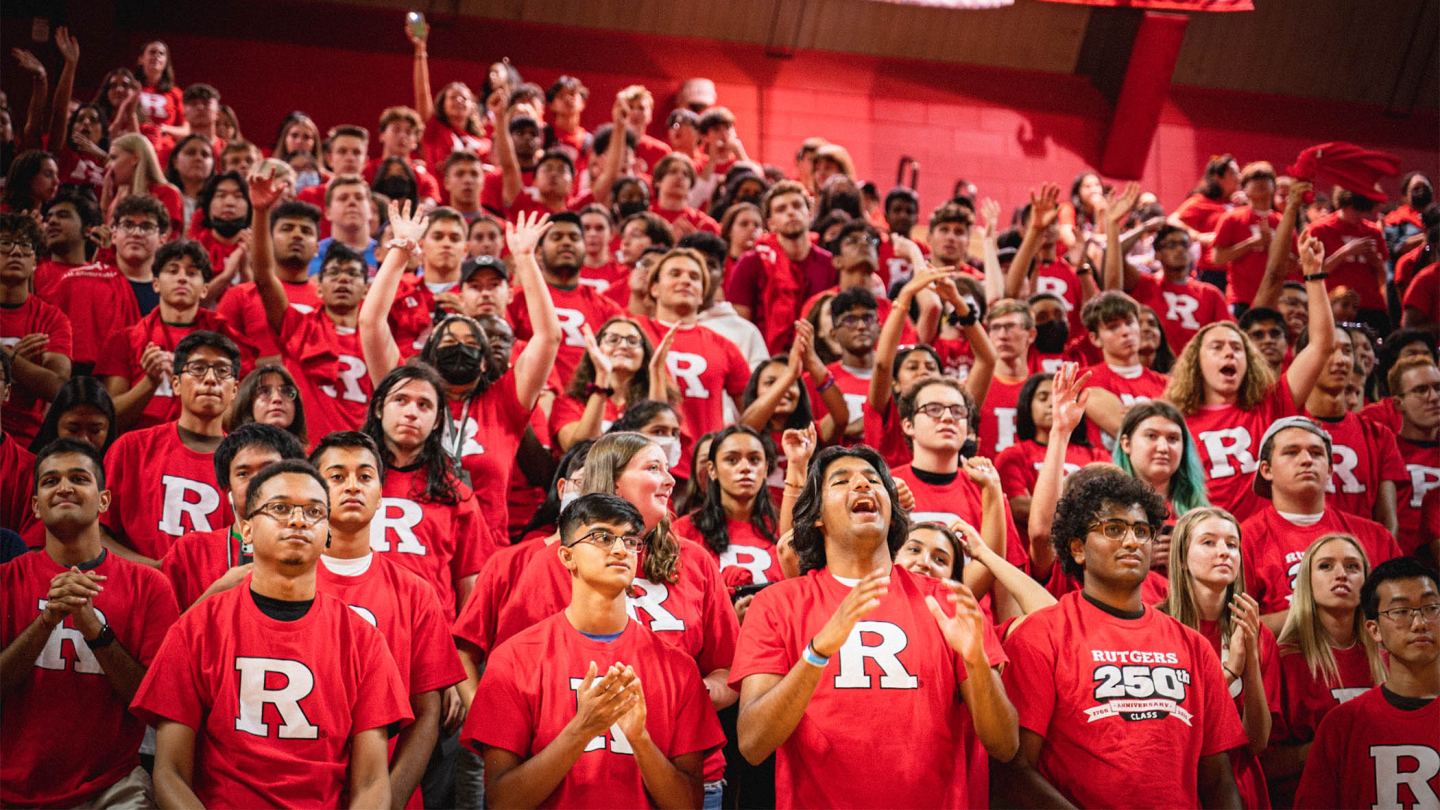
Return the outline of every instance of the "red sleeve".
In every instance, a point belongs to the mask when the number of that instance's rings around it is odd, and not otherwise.
[[[1342,807],[1341,789],[1339,779],[1345,771],[1344,742],[1346,728],[1341,727],[1341,712],[1331,711],[1321,722],[1308,754],[1294,798],[1294,807]]]
[[[516,378],[513,370],[505,373],[494,385],[497,389],[497,398],[494,404],[504,416],[504,422],[514,434],[521,434],[530,421],[531,411],[524,408],[518,398]]]
[[[739,690],[745,677],[756,674],[768,674],[783,675],[789,672],[798,658],[799,650],[788,650],[783,622],[785,606],[775,604],[778,600],[772,587],[756,594],[746,614],[746,622],[737,642],[728,685]]]
[[[702,564],[690,566],[703,578],[704,616],[705,629],[702,649],[697,659],[702,676],[720,669],[730,668],[735,661],[739,623],[717,565]]]
[[[64,312],[53,306],[46,306],[46,317],[42,325],[48,337],[48,342],[45,348],[45,352],[55,352],[67,357],[71,356],[73,349],[73,333],[70,319]]]
[[[680,674],[682,680],[676,696],[680,703],[676,706],[674,719],[665,718],[665,722],[674,724],[668,750],[663,752],[667,758],[674,758],[685,754],[714,749],[724,745],[725,738],[701,677],[692,664],[681,661],[676,664],[685,667]]]
[[[1374,433],[1376,450],[1379,456],[1380,476],[1382,481],[1394,481],[1399,486],[1409,485],[1411,480],[1408,469],[1400,453],[1394,433],[1387,428],[1367,420],[1361,420],[1361,427]]]
[[[126,648],[142,666],[150,666],[157,656],[170,629],[178,619],[179,611],[174,591],[167,579],[145,566],[139,573],[142,585],[140,598],[144,599],[144,619],[139,642],[133,649]]]
[[[722,342],[727,364],[725,380],[725,390],[738,404],[747,386],[751,375],[749,365],[744,356],[734,342],[717,332],[716,337]]]
[[[585,404],[563,393],[553,400],[549,424],[551,434],[557,436],[562,427],[579,421],[583,416]]]
[[[453,637],[474,645],[486,654],[490,653],[500,606],[498,598],[501,555],[494,555],[486,563],[479,575],[469,598],[461,610],[451,630]]]
[[[128,328],[110,336],[100,353],[93,371],[94,376],[100,377],[115,376],[122,377],[128,382],[132,380],[132,363],[134,359],[131,354]]]
[[[1435,264],[1415,276],[1406,289],[1402,306],[1419,311],[1427,321],[1432,323],[1440,319],[1440,271]]]
[[[1030,620],[1020,626],[1003,646],[1010,659],[1010,665],[1005,668],[1002,677],[1006,692],[1011,695],[1017,711],[1019,726],[1045,737],[1055,709],[1057,690],[1056,653],[1045,627],[1032,616]]]
[[[1241,214],[1241,209],[1235,209],[1222,215],[1215,226],[1213,248],[1220,248],[1229,247],[1242,241],[1250,236],[1249,228]]]
[[[439,183],[436,177],[427,170],[416,172],[417,182],[417,189],[420,199],[430,198],[438,202],[441,198],[441,191]],[[488,178],[485,179],[488,187]]]
[[[417,695],[429,691],[447,688],[464,680],[465,674],[445,620],[435,600],[425,598],[416,600],[419,609],[412,632],[411,687],[411,695]],[[429,592],[422,592],[425,596],[429,596]]]
[[[105,456],[105,467],[106,485],[113,495],[108,509],[99,515],[100,523],[110,531],[120,542],[126,542],[124,527],[125,503],[129,494],[125,487],[126,474],[135,464],[128,449],[135,443],[122,436],[113,443]]]
[[[1008,498],[1027,496],[1031,494],[1031,490],[1026,469],[1028,460],[1018,443],[1002,450],[996,457],[994,463],[1001,480],[1003,490]]]
[[[759,290],[762,265],[758,254],[752,251],[745,254],[738,261],[725,287],[725,298],[734,305],[748,307],[754,312],[760,300]]]
[[[456,507],[456,552],[451,561],[453,581],[458,584],[460,580],[479,572],[494,550],[494,535],[486,518],[481,514],[476,499],[471,494]]]
[[[364,645],[359,651],[361,659],[359,667],[360,681],[357,685],[351,716],[352,737],[363,731],[387,726],[394,722],[414,720],[401,678],[380,632],[347,608],[344,613],[357,627],[356,642]]]
[[[484,711],[470,712],[461,733],[461,742],[478,753],[483,745],[501,748],[522,757],[530,756],[536,721],[532,705],[520,688],[521,666],[514,656],[516,649],[514,645],[502,645],[490,659],[480,680],[475,698],[475,705],[484,707]]]
[[[132,704],[131,711],[148,724],[155,725],[162,719],[178,722],[198,731],[203,721],[209,699],[199,669],[200,656],[192,643],[190,625],[178,624],[166,636],[158,652],[150,663]]]
[[[1235,318],[1227,304],[1223,293],[1213,286],[1207,286],[1203,294],[1208,304],[1208,322],[1224,321],[1235,322]],[[1171,347],[1177,352],[1184,348],[1182,347]]]

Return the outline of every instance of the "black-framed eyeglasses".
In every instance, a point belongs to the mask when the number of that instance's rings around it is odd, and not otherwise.
[[[607,551],[613,548],[617,540],[621,542],[627,553],[636,553],[643,544],[643,540],[637,535],[619,535],[604,529],[595,529],[577,539],[568,546],[572,547],[582,543],[589,543]]]
[[[247,516],[247,520],[262,514],[280,523],[288,522],[297,511],[301,514],[302,520],[308,525],[312,526],[328,519],[328,508],[322,504],[292,504],[281,501],[272,501],[258,507]]]
[[[298,391],[296,387],[292,385],[286,384],[281,386],[269,385],[261,386],[256,391],[257,397],[261,399],[269,399],[277,397],[282,397],[287,400],[294,401],[298,398]]]
[[[879,321],[875,313],[852,313],[841,316],[836,322],[837,325],[845,328],[868,327],[876,325]]]
[[[1385,616],[1398,625],[1405,626],[1412,624],[1417,616],[1422,618],[1427,623],[1434,623],[1440,620],[1440,603],[1433,603],[1416,607],[1407,607],[1395,608],[1377,612]]]
[[[13,253],[23,256],[34,256],[36,252],[34,245],[28,242],[5,240],[0,242],[0,253],[8,254]]]
[[[1274,339],[1280,339],[1286,337],[1286,330],[1276,327],[1268,329],[1253,329],[1246,334],[1253,339],[1257,340],[1265,338]]]
[[[1137,541],[1144,543],[1151,541],[1155,535],[1155,527],[1148,522],[1140,522],[1132,523],[1116,518],[1097,522],[1088,527],[1092,531],[1098,530],[1111,540],[1123,540],[1127,533],[1133,534]]]
[[[854,247],[867,245],[873,248],[880,244],[880,240],[876,238],[868,236],[862,232],[850,235],[841,240],[841,245]]]
[[[962,421],[968,418],[969,414],[968,408],[962,404],[956,404],[948,405],[940,403],[928,403],[928,404],[917,407],[917,413],[922,413],[931,418],[938,421],[947,413],[956,421]]]
[[[625,335],[613,333],[608,333],[602,337],[600,342],[602,346],[609,347],[617,347],[622,345],[634,348],[640,347],[643,341],[643,337],[639,335]]]
[[[198,361],[186,363],[182,368],[182,372],[186,375],[198,379],[204,379],[209,372],[213,372],[217,380],[223,382],[235,376],[235,368],[230,364],[208,364]]]
[[[158,224],[153,222],[135,222],[126,220],[119,223],[117,227],[117,231],[136,233],[146,235],[157,233],[160,230]]]
[[[1175,248],[1189,248],[1189,242],[1184,240],[1168,240],[1161,243],[1156,243],[1154,247],[1157,250],[1163,250]]]
[[[1422,385],[1416,386],[1401,394],[1401,398],[1413,395],[1417,395],[1422,399],[1434,394],[1440,394],[1440,384],[1434,384],[1430,385]]]

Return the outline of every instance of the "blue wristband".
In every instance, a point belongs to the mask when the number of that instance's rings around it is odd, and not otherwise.
[[[828,662],[830,658],[821,657],[813,648],[812,643],[807,643],[802,653],[802,658],[805,662],[817,667],[823,668]]]

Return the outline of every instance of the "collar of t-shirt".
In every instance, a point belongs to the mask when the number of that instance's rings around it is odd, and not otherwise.
[[[298,620],[306,616],[315,599],[294,601],[276,599],[259,594],[252,589],[250,593],[257,608],[268,617],[277,621],[289,622]]]
[[[1143,617],[1145,612],[1143,607],[1138,611],[1128,611],[1119,609],[1101,602],[1083,591],[1081,591],[1081,595],[1085,600],[1098,609],[1107,614],[1123,620],[1137,620]]]
[[[1392,691],[1386,686],[1381,684],[1382,695],[1389,704],[1400,711],[1417,711],[1430,705],[1435,699],[1414,697],[1400,695]]]
[[[18,310],[23,307],[28,301],[28,295],[27,297],[27,301],[23,301],[19,303],[12,304],[6,303],[0,303],[0,309],[7,310]]]
[[[351,577],[359,576],[368,571],[373,559],[373,553],[368,553],[358,558],[343,559],[323,554],[320,559],[323,565],[333,574]]]
[[[458,282],[433,282],[425,281],[424,284],[432,294],[437,294],[449,291],[458,287]]]
[[[1303,526],[1312,526],[1319,522],[1325,514],[1323,510],[1319,513],[1311,514],[1305,514],[1284,512],[1277,509],[1277,513],[1286,520],[1296,525]]]
[[[673,328],[678,325],[681,331],[685,331],[695,328],[696,323],[685,324],[681,324],[666,322],[657,317],[652,318],[656,324],[666,330]]]
[[[846,372],[859,379],[868,380],[873,376],[873,368],[864,368],[851,366],[847,364],[841,363],[841,366]]]
[[[619,632],[607,634],[597,634],[587,633],[583,631],[578,631],[583,636],[591,640],[606,643],[611,642],[623,635],[623,630]]]
[[[838,582],[850,588],[856,587],[860,582],[862,578],[853,578],[841,577],[832,573],[830,575]]]
[[[1144,366],[1139,364],[1131,366],[1118,366],[1106,363],[1112,372],[1125,379],[1137,379],[1143,374]]]
[[[912,465],[912,471],[919,480],[924,483],[933,486],[947,486],[956,480],[958,476],[958,470],[950,473],[935,473],[922,470]]]
[[[96,558],[73,565],[77,568],[83,571],[93,570],[99,566],[106,560],[108,553],[107,549],[102,548],[100,553]]]

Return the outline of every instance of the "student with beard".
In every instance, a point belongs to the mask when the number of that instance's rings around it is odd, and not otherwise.
[[[304,314],[325,307],[318,292],[317,283],[310,278],[309,266],[317,254],[320,222],[320,209],[302,202],[287,201],[270,208],[268,220],[259,222],[259,228],[269,228],[269,242],[272,246],[274,271],[290,305]],[[257,365],[280,362],[280,350],[266,320],[266,309],[260,295],[257,280],[234,284],[225,291],[216,308],[217,313],[238,326],[244,336],[256,347]],[[252,240],[250,251],[252,265],[258,262],[259,242]]]
[[[166,806],[336,806],[345,794],[356,807],[386,806],[391,799],[386,752],[387,727],[412,719],[400,679],[381,633],[339,599],[316,588],[316,569],[329,519],[328,491],[316,471],[305,462],[292,460],[271,465],[254,478],[247,496],[242,535],[255,549],[255,568],[237,587],[206,600],[173,627],[141,684],[131,710],[144,721],[157,725],[155,778],[157,803]]]
[[[464,673],[449,637],[449,628],[426,580],[372,551],[370,542],[376,516],[382,507],[384,464],[373,440],[362,432],[335,432],[321,439],[310,459],[328,486],[332,506],[329,538],[316,570],[316,590],[333,594],[381,631],[395,663],[415,720],[395,736],[390,759],[391,807],[421,808],[420,782],[437,741],[442,711],[442,691],[463,680]]]
[[[801,316],[800,304],[809,297],[834,285],[836,276],[830,253],[812,244],[808,228],[811,217],[810,197],[803,186],[792,180],[773,185],[763,198],[761,208],[768,233],[758,241],[755,250],[740,258],[726,285],[726,299],[732,303],[740,315],[756,322],[773,353],[788,347],[793,335],[794,322]]]
[[[1435,572],[1413,560],[1401,559],[1376,565],[1360,590],[1365,632],[1388,653],[1389,665],[1385,683],[1332,710],[1318,726],[1295,797],[1297,807],[1423,806],[1434,801],[1440,792],[1440,742],[1435,731],[1440,724],[1440,669],[1436,635],[1440,633],[1440,593]]]
[[[1239,320],[1240,328],[1244,331],[1258,352],[1276,375],[1283,373],[1291,357],[1289,344],[1287,338],[1287,328],[1283,315],[1270,307],[1251,306]]]
[[[839,292],[823,305],[828,306],[834,326],[833,332],[834,340],[841,350],[840,358],[827,366],[845,400],[850,422],[844,429],[842,440],[847,446],[860,442],[864,435],[864,408],[876,361],[876,347],[880,324],[877,301],[869,290],[856,287]]]
[[[28,214],[0,212],[0,236],[5,248],[0,254],[0,319],[0,342],[11,361],[15,379],[12,387],[17,396],[5,409],[3,423],[5,431],[28,443],[33,438],[43,419],[47,404],[71,375],[72,328],[68,315],[31,292],[38,254],[42,250],[43,238],[39,227]]]
[[[478,505],[491,527],[503,532],[509,521],[506,499],[520,444],[561,342],[561,331],[554,306],[535,259],[536,245],[550,226],[537,215],[530,215],[517,226],[507,222],[507,240],[526,303],[532,335],[510,369],[495,369],[486,331],[474,320],[463,315],[448,315],[433,326],[420,354],[421,360],[433,366],[446,382],[446,398],[455,431],[445,437],[446,452],[459,462],[476,494]],[[407,257],[405,250],[387,254],[359,317],[360,337],[371,379],[377,383],[398,365],[403,354],[387,322]],[[389,219],[398,241],[414,240],[417,234],[436,227],[392,202]],[[496,535],[496,545],[505,545],[504,535]]]
[[[777,752],[777,806],[966,806],[967,782],[959,753],[964,728],[971,722],[990,755],[1005,762],[1016,752],[1015,712],[991,666],[1003,663],[998,641],[969,589],[954,581],[940,582],[893,565],[892,556],[906,540],[908,521],[883,460],[871,449],[826,448],[811,465],[796,517],[795,547],[801,558],[802,576],[765,589],[752,602],[730,680],[743,693],[738,728],[740,752],[753,764]],[[834,773],[857,772],[878,761],[890,763],[887,779],[835,781]],[[882,727],[899,712],[913,721],[906,735],[886,734]],[[952,617],[940,601],[956,606]],[[879,671],[866,665],[865,658],[873,658]]]

